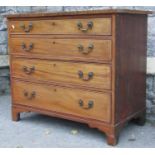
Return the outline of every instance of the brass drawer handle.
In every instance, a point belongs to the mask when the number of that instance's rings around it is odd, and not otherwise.
[[[27,66],[23,66],[23,70],[26,74],[30,74],[34,72],[35,71],[35,67],[34,66],[29,68]]]
[[[83,45],[80,44],[77,46],[80,53],[81,52],[83,54],[88,54],[94,49],[94,45],[93,44],[89,44],[86,50],[85,51]]]
[[[28,52],[32,50],[34,46],[33,43],[30,43],[28,48],[25,43],[22,43],[21,46],[24,51]]]
[[[82,101],[80,98],[79,102],[78,102],[80,107],[87,110],[93,108],[94,104],[94,101],[90,100],[89,102],[88,100],[88,104],[86,108],[84,105],[83,99]]]
[[[27,33],[31,31],[33,27],[33,24],[30,22],[27,28],[24,23],[21,23],[20,26],[23,30],[23,31]]]
[[[87,31],[92,29],[93,27],[93,22],[91,21],[90,20],[87,24],[87,28],[83,28],[83,24],[79,21],[77,24],[78,29],[82,31],[83,32],[87,32]]]
[[[36,94],[35,90],[34,92],[33,90],[30,94],[28,91],[24,90],[23,95],[24,93],[24,97],[25,97],[29,100],[31,100],[35,98]]]
[[[89,72],[86,78],[84,77],[84,73],[82,71],[78,71],[79,78],[83,80],[84,81],[88,81],[92,79],[94,75],[94,73],[93,72]]]

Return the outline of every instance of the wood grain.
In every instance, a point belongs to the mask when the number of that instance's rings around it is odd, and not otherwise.
[[[11,38],[10,41],[10,48],[11,46],[10,54],[16,55],[29,56],[33,57],[40,56],[42,59],[42,56],[49,58],[49,56],[52,60],[52,58],[61,59],[65,58],[65,60],[78,60],[89,61],[91,62],[96,60],[101,61],[111,61],[111,47],[112,45],[111,40],[97,40],[92,38],[86,39],[50,39],[40,38],[34,37],[36,38],[32,38],[26,37],[28,38],[23,38],[19,37],[21,38]],[[23,42],[25,45],[27,50],[29,48],[30,44],[33,44],[33,48],[29,51],[25,51],[22,47]],[[83,46],[83,50],[81,52],[78,47],[79,45]],[[91,43],[93,45],[93,49],[91,50],[88,48]],[[83,52],[88,52],[88,54],[84,54]]]
[[[88,88],[93,88],[93,87],[101,90],[106,89],[111,89],[111,67],[108,65],[93,64],[77,63],[68,62],[52,61],[40,60],[32,59],[12,58],[12,76],[17,78],[30,79],[41,81],[45,81],[50,82],[50,81],[61,82],[61,84],[66,83],[68,83],[74,85],[82,85]],[[93,72],[94,74],[93,78],[88,81],[84,81],[80,79],[78,73],[80,71],[82,71],[84,75],[84,78],[87,78],[89,72]],[[25,66],[29,69],[33,67],[35,67],[35,71],[30,74],[26,74],[23,70],[24,65]]]
[[[35,107],[54,111],[66,113],[84,117],[87,118],[91,118],[107,122],[111,121],[110,120],[110,114],[111,100],[111,96],[110,94],[102,93],[89,92],[76,89],[67,89],[59,87],[49,86],[23,82],[14,81],[13,84],[13,94],[14,94],[13,98],[13,102],[16,103],[21,103],[19,104]],[[94,105],[92,108],[88,109],[84,109],[84,108],[79,106],[79,99],[83,100],[84,102],[84,107],[86,108],[88,107],[88,103],[90,100],[94,101]],[[32,99],[26,99],[28,98],[23,95],[24,91],[28,91],[30,93],[35,90],[36,96]]]
[[[115,113],[116,117],[115,118],[115,123],[117,123],[126,119],[131,115],[136,112],[140,110],[143,110],[146,106],[146,67],[147,35],[147,16],[145,15],[140,15],[142,16],[136,15],[121,15],[117,16],[117,21],[116,48],[116,86],[115,84],[116,92],[116,101],[115,106],[116,104]],[[125,34],[126,35],[121,35],[121,34]]]
[[[32,14],[28,13],[16,14],[10,14],[5,16],[10,20],[15,18],[17,19],[24,18],[40,18],[44,17],[44,18],[48,17],[46,18],[53,17],[62,17],[67,16],[69,19],[69,16],[75,16],[75,17],[79,15],[82,15],[84,17],[88,15],[99,15],[103,14],[101,15],[114,14],[140,14],[138,15],[145,14],[149,14],[153,13],[152,11],[144,10],[139,10],[135,9],[137,10],[125,9],[106,9],[102,10],[95,10],[79,11],[72,11],[60,12],[46,13],[48,12],[44,13],[45,12],[39,13],[30,13]]]
[[[10,21],[8,27],[9,25],[9,29],[10,33],[26,34],[30,33],[31,34],[80,34],[85,35],[89,34],[98,35],[111,35],[111,18],[91,18],[89,19],[79,19],[55,20],[49,20],[27,21]],[[87,28],[87,23],[90,21],[94,22],[93,23],[93,28],[89,30],[86,32],[82,32],[82,31],[78,29],[77,24],[80,20],[81,24],[82,22],[83,28]],[[26,28],[28,27],[29,23],[32,23],[33,25],[32,31],[31,29],[30,32],[26,33],[23,30],[20,26],[22,24],[24,24]]]

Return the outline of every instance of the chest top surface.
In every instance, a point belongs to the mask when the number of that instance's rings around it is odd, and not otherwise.
[[[103,10],[94,10],[82,11],[78,11],[62,12],[46,13],[31,13],[19,14],[15,14],[7,15],[5,16],[9,19],[14,18],[24,18],[31,17],[35,18],[42,17],[47,17],[62,16],[69,16],[84,15],[93,15],[108,14],[150,14],[153,12],[151,11],[137,10],[121,9],[107,9]]]

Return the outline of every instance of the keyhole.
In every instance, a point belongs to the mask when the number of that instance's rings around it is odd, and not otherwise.
[[[52,25],[55,26],[56,25],[55,22],[52,22]]]
[[[56,64],[53,64],[53,67],[56,67]]]
[[[55,92],[58,90],[55,88],[54,91]]]

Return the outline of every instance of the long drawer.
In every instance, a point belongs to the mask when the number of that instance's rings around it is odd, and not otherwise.
[[[10,21],[9,24],[9,29],[10,33],[16,33],[23,34],[27,33],[32,34],[82,34],[87,35],[85,34],[98,35],[111,35],[111,18],[109,17],[105,17],[107,18],[98,18],[80,19],[70,19],[46,20],[42,20],[24,21]]]
[[[57,82],[63,84],[67,84],[78,85],[84,87],[102,89],[100,90],[107,89],[111,89],[111,67],[108,65],[103,64],[83,63],[64,62],[58,61],[51,61],[34,59],[14,58],[13,57],[11,62],[12,70],[12,76],[19,78],[22,78],[30,80],[34,80],[52,82]]]
[[[111,104],[111,94],[107,93],[98,93],[76,89],[62,88],[63,87],[54,86],[50,86],[38,84],[23,82],[21,82],[14,80],[12,82],[13,88],[12,86],[13,94],[13,103],[16,104],[20,104],[33,107],[38,108],[45,110],[49,110],[62,113],[70,114],[82,117],[87,118],[95,119],[107,122],[109,122],[111,118],[110,116]]]
[[[71,60],[92,61],[110,61],[111,59],[111,47],[112,45],[111,40],[105,40],[85,39],[57,39],[37,38],[33,38],[23,37],[21,38],[11,38],[10,41],[11,50],[11,54],[28,56],[30,57],[34,57],[38,56],[46,58],[60,59]]]

